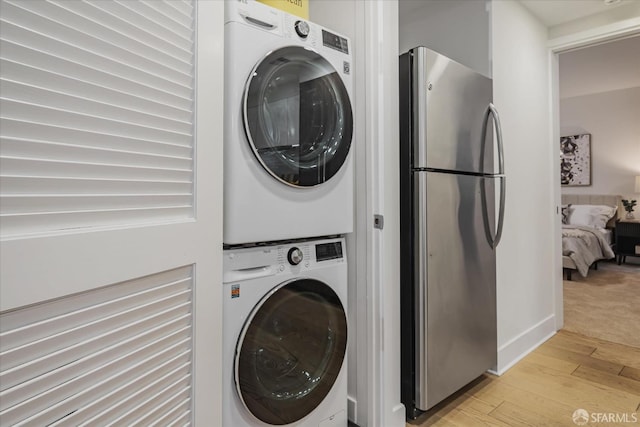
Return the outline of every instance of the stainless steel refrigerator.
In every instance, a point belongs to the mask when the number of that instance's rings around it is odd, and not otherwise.
[[[400,56],[400,164],[401,266],[401,352],[402,398],[409,418],[415,418],[496,365],[497,352],[496,313],[496,268],[495,249],[500,239],[503,224],[506,181],[504,173],[501,130],[497,111],[492,102],[492,80],[446,57],[424,47],[417,47]]]

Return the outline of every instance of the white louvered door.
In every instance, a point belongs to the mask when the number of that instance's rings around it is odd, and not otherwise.
[[[187,3],[137,2],[25,1],[3,0],[1,4],[1,64],[0,99],[2,136],[0,206],[5,237],[72,228],[141,223],[193,217],[194,41],[193,7]]]
[[[0,425],[219,425],[221,316],[222,137],[223,3],[182,0],[50,0],[0,0]]]

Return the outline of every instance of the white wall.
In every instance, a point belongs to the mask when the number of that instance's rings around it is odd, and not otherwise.
[[[613,8],[609,11],[588,16],[561,24],[550,27],[548,33],[550,39],[560,38],[566,36],[571,36],[584,31],[590,31],[596,28],[618,23],[621,21],[640,18],[640,1],[634,0],[628,4]]]
[[[560,86],[559,91],[560,99],[630,88],[640,87],[640,35],[629,37],[563,53],[559,55],[559,65],[560,69],[559,80]]]
[[[351,38],[354,61],[352,71],[355,77],[354,112],[355,119],[354,146],[351,154],[355,156],[356,219],[355,232],[347,237],[349,268],[349,340],[348,367],[349,419],[362,427],[371,426],[402,427],[405,423],[405,409],[400,402],[399,289],[399,277],[398,156],[399,152],[398,137],[398,4],[394,1],[374,1],[344,0],[339,2],[311,0],[310,5],[310,20]],[[373,214],[384,214],[384,230],[373,228]]]
[[[587,133],[591,134],[592,185],[585,187],[562,187],[562,194],[617,194],[625,196],[632,196],[634,192],[634,177],[640,174],[640,86],[629,89],[625,89],[562,99],[560,103],[560,135],[569,135]]]
[[[503,238],[497,249],[498,357],[497,370],[500,374],[555,331],[554,300],[555,267],[553,245],[556,216],[553,181],[557,149],[551,138],[550,95],[550,71],[546,28],[538,21],[518,2],[507,0],[493,0],[492,8],[494,102],[500,112],[505,143],[505,165],[507,177],[506,210]]]
[[[357,412],[366,412],[365,398],[357,399],[366,395],[362,378],[367,376],[365,363],[358,363],[356,340],[359,334],[366,334],[366,305],[364,301],[359,299],[356,285],[358,276],[366,273],[362,262],[358,263],[358,259],[363,259],[364,248],[362,244],[358,244],[357,235],[364,235],[362,216],[363,210],[366,206],[366,189],[363,182],[356,179],[355,185],[356,201],[354,208],[355,215],[361,220],[355,222],[355,232],[347,235],[347,257],[349,264],[348,321],[349,329],[349,342],[347,359],[348,371],[349,419],[355,422],[358,418]],[[351,52],[354,58],[351,68],[354,77],[354,96],[352,100],[353,113],[355,122],[351,155],[355,156],[354,167],[355,176],[363,176],[364,143],[364,125],[365,121],[363,97],[364,91],[364,80],[363,76],[364,62],[364,49],[358,44],[362,38],[363,27],[356,25],[356,19],[358,6],[354,0],[341,1],[339,5],[334,2],[312,0],[309,4],[309,17],[312,22],[322,25],[349,38],[351,42]],[[365,312],[358,316],[358,310]]]
[[[640,35],[567,52],[559,55],[560,111],[560,135],[587,133],[592,135],[592,185],[585,187],[562,187],[562,194],[619,194],[625,196],[633,196],[634,177],[640,174],[640,146],[638,139],[640,124],[637,119],[640,115]]]
[[[399,42],[400,54],[416,46],[425,46],[451,58],[487,76],[491,76],[491,53],[490,14],[488,1],[448,0],[400,0],[399,5]]]

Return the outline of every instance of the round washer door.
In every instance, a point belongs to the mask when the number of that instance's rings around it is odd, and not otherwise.
[[[311,187],[324,183],[337,173],[346,160],[352,140],[353,126],[352,109],[348,93],[338,73],[327,60],[311,49],[298,46],[290,46],[271,51],[255,67],[248,80],[244,97],[244,124],[247,137],[254,153],[266,171],[283,183],[297,187]]]
[[[254,308],[243,329],[237,344],[235,363],[235,379],[237,391],[246,409],[258,419],[270,425],[282,425],[296,422],[310,413],[324,400],[337,378],[345,357],[347,337],[347,323],[345,311],[336,293],[327,285],[317,280],[305,278],[287,282],[275,288]]]

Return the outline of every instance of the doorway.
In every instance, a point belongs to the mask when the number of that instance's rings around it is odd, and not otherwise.
[[[561,134],[560,109],[560,55],[587,48],[594,48],[610,42],[622,41],[640,34],[640,23],[628,20],[573,35],[550,40],[549,44],[550,66],[552,85],[552,143],[559,141]],[[554,258],[558,264],[556,270],[555,302],[556,328],[561,329],[564,324],[564,305],[563,282],[561,274],[562,268],[562,253],[560,252]],[[556,205],[561,207],[560,168],[554,168],[554,182],[558,184],[553,188]],[[562,251],[560,221],[557,221],[556,240],[554,246],[557,251]],[[624,194],[622,188],[619,192]]]

